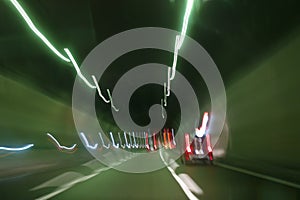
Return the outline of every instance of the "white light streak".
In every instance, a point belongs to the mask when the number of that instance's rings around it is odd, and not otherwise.
[[[165,82],[164,84],[164,105],[166,108],[167,104],[167,87]]]
[[[174,53],[172,67],[173,68],[168,67],[167,84],[167,89],[164,90],[165,94],[164,95],[165,102],[165,106],[167,106],[167,97],[170,96],[170,90],[171,80],[173,80],[175,78],[177,62],[178,57],[178,53],[180,49],[181,48],[185,38],[187,30],[189,19],[191,12],[193,6],[194,0],[187,0],[187,4],[185,13],[183,23],[181,34],[176,36],[175,41]],[[172,73],[171,74],[171,70],[172,68]]]
[[[166,96],[170,96],[170,83],[171,85],[170,77],[171,69],[172,68],[168,67],[167,81]]]
[[[97,143],[93,146],[90,145],[86,137],[82,131],[81,133],[80,133],[87,147],[94,150],[98,147],[98,143]]]
[[[67,62],[70,62],[70,60],[61,54],[48,40],[36,27],[33,23],[32,21],[20,4],[19,4],[17,0],[11,0],[10,2],[14,5],[17,10],[21,15],[25,21],[28,25],[31,30],[49,47],[53,52],[63,60]]]
[[[164,114],[163,105],[163,99],[161,99],[161,113],[163,120],[165,118]]]
[[[170,129],[172,130],[173,144],[176,146],[175,136],[174,133],[174,129]]]
[[[120,134],[120,132],[118,132],[119,142],[120,142],[120,146],[124,149],[126,146],[122,144],[122,140]]]
[[[97,88],[95,87],[97,86],[95,86],[90,83],[89,82],[83,75],[81,72],[81,71],[73,56],[68,48],[64,48],[64,50],[67,54],[71,61],[78,75],[88,86],[89,87],[93,89]]]
[[[134,145],[136,149],[137,148],[139,147],[137,143],[136,144],[135,133],[133,132]]]
[[[105,145],[104,141],[100,132],[97,134],[99,134],[102,144],[103,147],[107,149],[111,148],[110,147],[110,143],[107,144],[109,145]]]
[[[200,128],[198,128],[200,129],[196,128],[196,133],[197,137],[203,137],[203,136],[205,133],[207,128],[208,118],[208,114],[209,113],[205,112],[202,120],[202,124]]]
[[[113,102],[111,94],[109,89],[107,89],[107,92],[111,103],[111,107],[117,112],[119,111],[119,109],[115,107]]]
[[[21,151],[26,150],[34,146],[34,144],[31,144],[27,145],[23,147],[16,148],[6,147],[0,147],[0,150],[11,151]]]
[[[100,87],[96,78],[93,74],[92,76],[92,80],[93,79],[95,85],[99,95],[103,100],[105,103],[110,103],[110,100],[107,100],[102,94]]]
[[[56,139],[56,138],[49,133],[46,134],[56,143],[56,144],[59,149],[74,150],[77,145],[77,144],[72,145],[74,146],[68,147],[64,146],[60,145],[60,144]]]
[[[132,145],[128,144],[127,135],[126,137],[126,132],[124,132],[124,136],[127,148],[129,148],[130,150],[131,146]]]
[[[132,141],[131,136],[129,131],[128,133],[130,141],[130,147],[135,148],[135,147],[136,146],[132,145]]]
[[[113,146],[116,148],[119,148],[119,144],[116,145],[115,142],[112,132],[110,132],[110,134]]]
[[[170,77],[170,80],[172,80],[175,78],[176,68],[177,62],[178,52],[180,49],[184,41],[188,25],[189,21],[189,19],[191,12],[193,6],[194,0],[187,0],[187,5],[184,17],[184,19],[181,34],[180,36],[176,36],[175,46],[173,62],[172,69],[172,73]]]

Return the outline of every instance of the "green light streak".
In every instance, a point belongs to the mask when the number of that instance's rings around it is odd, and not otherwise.
[[[61,54],[49,41],[36,27],[25,11],[18,2],[17,0],[10,0],[10,2],[14,5],[17,10],[21,15],[30,28],[45,44],[58,56],[63,60],[67,62],[70,62],[70,60]]]
[[[95,86],[90,83],[89,82],[83,75],[81,72],[79,67],[71,53],[68,48],[64,48],[64,50],[67,54],[71,61],[78,75],[90,88],[95,89],[96,89],[96,86]]]
[[[189,20],[189,18],[191,13],[192,7],[193,9],[194,0],[188,0],[184,17],[182,29],[181,34],[180,36],[176,36],[175,46],[173,62],[172,67],[172,72],[171,76],[172,77],[168,76],[168,79],[173,80],[175,77],[177,62],[178,52],[180,49],[184,41],[188,26]]]
[[[167,97],[170,96],[170,89],[171,79],[172,81],[175,77],[177,64],[178,54],[178,53],[180,49],[181,48],[185,38],[188,26],[190,14],[193,7],[194,1],[195,0],[187,0],[187,4],[185,13],[183,23],[181,34],[176,36],[175,41],[174,53],[172,67],[168,67],[167,84],[167,88],[164,92],[164,100],[165,104],[164,105],[166,106]],[[172,74],[171,72],[172,69]]]
[[[96,81],[95,85],[91,84],[84,76],[81,72],[81,71],[73,56],[68,48],[64,48],[64,50],[68,56],[69,58],[66,57],[59,52],[49,41],[35,26],[30,18],[22,7],[18,2],[17,0],[10,0],[10,1],[21,15],[30,28],[53,52],[63,60],[67,62],[72,62],[73,65],[79,77],[84,81],[87,86],[93,89],[97,89],[100,97],[107,103],[111,102],[111,105],[114,110],[118,112],[119,110],[113,104],[109,89],[107,91],[110,98],[110,101],[105,99],[102,95],[99,87]],[[93,75],[92,77],[95,81],[95,77]]]

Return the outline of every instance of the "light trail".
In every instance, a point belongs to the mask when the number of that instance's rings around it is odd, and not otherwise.
[[[192,7],[193,9],[194,0],[187,0],[187,4],[185,13],[184,18],[181,34],[180,36],[176,36],[175,47],[173,62],[172,67],[172,73],[170,77],[170,80],[173,80],[175,77],[177,61],[178,56],[178,52],[182,46],[183,43],[185,38],[189,21],[189,18],[191,13]]]
[[[107,149],[111,148],[110,147],[110,143],[107,144],[109,145],[105,145],[104,141],[100,132],[97,134],[99,134],[102,144],[103,147]]]
[[[137,148],[139,147],[137,143],[136,144],[135,133],[133,131],[133,137],[134,143],[134,147]]]
[[[99,95],[101,97],[105,103],[110,103],[110,100],[108,100],[103,96],[99,85],[98,86],[98,82],[95,76],[93,75],[92,74],[92,78],[93,80]]]
[[[60,53],[49,41],[36,27],[30,18],[22,7],[18,2],[17,0],[10,0],[10,1],[21,15],[29,27],[44,43],[59,57],[63,60],[67,62],[70,62],[70,59],[67,58]]]
[[[64,50],[69,58],[68,58],[60,53],[54,46],[38,29],[34,24],[31,19],[17,0],[10,0],[10,1],[14,6],[20,14],[25,21],[29,27],[34,33],[36,35],[48,46],[50,50],[54,52],[58,57],[65,61],[69,63],[70,62],[72,63],[79,77],[84,81],[87,86],[93,89],[97,89],[100,96],[104,101],[104,102],[109,103],[109,100],[106,100],[102,95],[97,83],[95,81],[95,85],[91,84],[85,77],[82,73],[79,67],[71,53],[68,48],[64,48]],[[120,111],[112,103],[111,106],[116,112]],[[112,102],[112,100],[110,96],[110,101]]]
[[[112,143],[115,148],[119,148],[119,144],[116,145],[115,142],[112,132],[110,132],[111,140],[112,138]]]
[[[207,128],[208,118],[208,114],[209,113],[205,112],[202,120],[202,124],[200,128],[196,128],[196,134],[198,138],[203,137],[203,136],[205,133]]]
[[[129,131],[128,133],[130,141],[130,147],[135,148],[135,146],[133,145],[130,133]]]
[[[93,146],[90,145],[86,137],[82,131],[81,133],[80,133],[87,147],[94,150],[98,147],[98,143],[97,143]]]
[[[172,129],[172,136],[173,140],[173,144],[176,148],[175,134],[174,136],[174,129],[172,127],[171,131]]]
[[[95,86],[90,83],[89,82],[83,75],[81,72],[81,71],[73,56],[68,48],[64,48],[65,53],[66,52],[70,59],[78,75],[90,88],[95,89],[96,89],[96,86]]]
[[[175,41],[174,53],[172,67],[168,67],[167,84],[167,88],[165,91],[165,106],[167,106],[166,100],[169,95],[170,97],[170,89],[171,79],[172,81],[175,77],[177,64],[178,54],[178,53],[180,49],[181,48],[185,38],[188,26],[190,14],[193,7],[194,1],[195,0],[187,0],[187,4],[182,27],[181,34],[176,36]],[[171,71],[172,68],[172,73]]]
[[[164,101],[162,98],[160,101],[161,113],[161,115],[163,119],[165,118],[164,111]]]
[[[68,147],[64,146],[60,145],[60,144],[56,139],[56,138],[49,133],[46,134],[56,143],[56,144],[59,149],[74,150],[77,145],[77,144],[72,145],[74,146]]]
[[[120,134],[120,132],[118,132],[119,142],[120,140],[120,145],[123,149],[127,146],[123,145],[122,140]]]
[[[117,112],[120,110],[118,109],[117,109],[113,103],[112,97],[109,89],[107,89],[107,92],[111,103],[111,107]]]
[[[127,148],[131,149],[130,148],[132,147],[130,146],[132,145],[128,144],[127,135],[126,137],[126,132],[124,130],[124,135],[125,141]]]
[[[28,149],[34,146],[34,144],[29,144],[23,147],[16,148],[6,147],[0,147],[0,150],[11,151],[23,151]]]
[[[164,105],[166,108],[167,104],[167,87],[165,82],[164,84]]]
[[[170,96],[170,86],[171,82],[170,77],[171,69],[172,68],[168,67],[167,79],[167,83],[166,94],[164,95],[169,96]]]

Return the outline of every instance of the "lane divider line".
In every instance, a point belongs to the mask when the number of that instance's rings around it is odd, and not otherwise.
[[[191,191],[197,194],[201,195],[203,194],[203,190],[199,187],[189,175],[184,173],[182,173],[178,175],[185,183]]]
[[[190,200],[199,200],[190,190],[183,180],[180,178],[170,166],[169,167],[166,161],[165,161],[161,153],[161,149],[160,151],[160,155],[161,159],[166,166],[168,170],[169,170],[171,174],[178,183],[179,185],[182,189],[186,195]]]
[[[61,186],[60,186],[54,191],[46,195],[42,196],[38,198],[35,199],[37,200],[46,200],[52,198],[57,195],[71,188],[78,183],[86,181],[94,177],[102,172],[106,171],[112,168],[110,167],[106,167],[104,168],[103,168],[96,170],[96,172],[90,175],[84,176],[67,183]]]
[[[255,172],[250,171],[245,169],[240,168],[228,165],[217,162],[214,162],[214,165],[227,169],[234,171],[236,171],[245,174],[253,176],[270,181],[281,184],[292,187],[299,189],[300,189],[300,185],[296,183],[291,182],[279,179],[280,178],[277,178],[262,174]]]

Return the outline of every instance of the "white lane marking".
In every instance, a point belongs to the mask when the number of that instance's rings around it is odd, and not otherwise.
[[[187,185],[180,178],[171,167],[169,167],[167,163],[164,159],[161,153],[161,149],[160,151],[160,156],[162,161],[163,161],[167,168],[178,183],[186,195],[190,200],[199,200],[189,189]]]
[[[270,181],[285,185],[299,189],[300,189],[300,185],[295,183],[283,180],[269,176],[262,174],[258,173],[243,169],[239,168],[224,164],[218,162],[214,162],[215,165],[220,167],[235,171],[249,175],[253,176]]]
[[[197,194],[201,195],[203,194],[203,190],[197,185],[191,177],[187,174],[182,173],[182,174],[177,175],[179,176],[181,180],[183,180],[189,189],[193,192]]]
[[[31,189],[30,190],[30,191],[34,191],[42,188],[51,187],[57,187],[67,182],[71,182],[79,178],[82,178],[83,176],[83,175],[77,172],[67,172],[49,180],[38,186]]]
[[[95,159],[91,160],[81,165],[87,167],[93,170],[99,169],[101,166],[104,166],[100,163],[101,162]]]
[[[172,159],[170,159],[170,166],[175,172],[176,168],[178,168],[179,167],[178,163]]]
[[[61,186],[56,190],[53,192],[38,198],[35,200],[46,200],[55,196],[69,189],[75,185],[75,184],[86,181],[89,179],[90,179],[102,172],[111,169],[110,167],[107,167],[97,170],[97,172],[90,175],[85,176],[70,182],[65,184]]]

